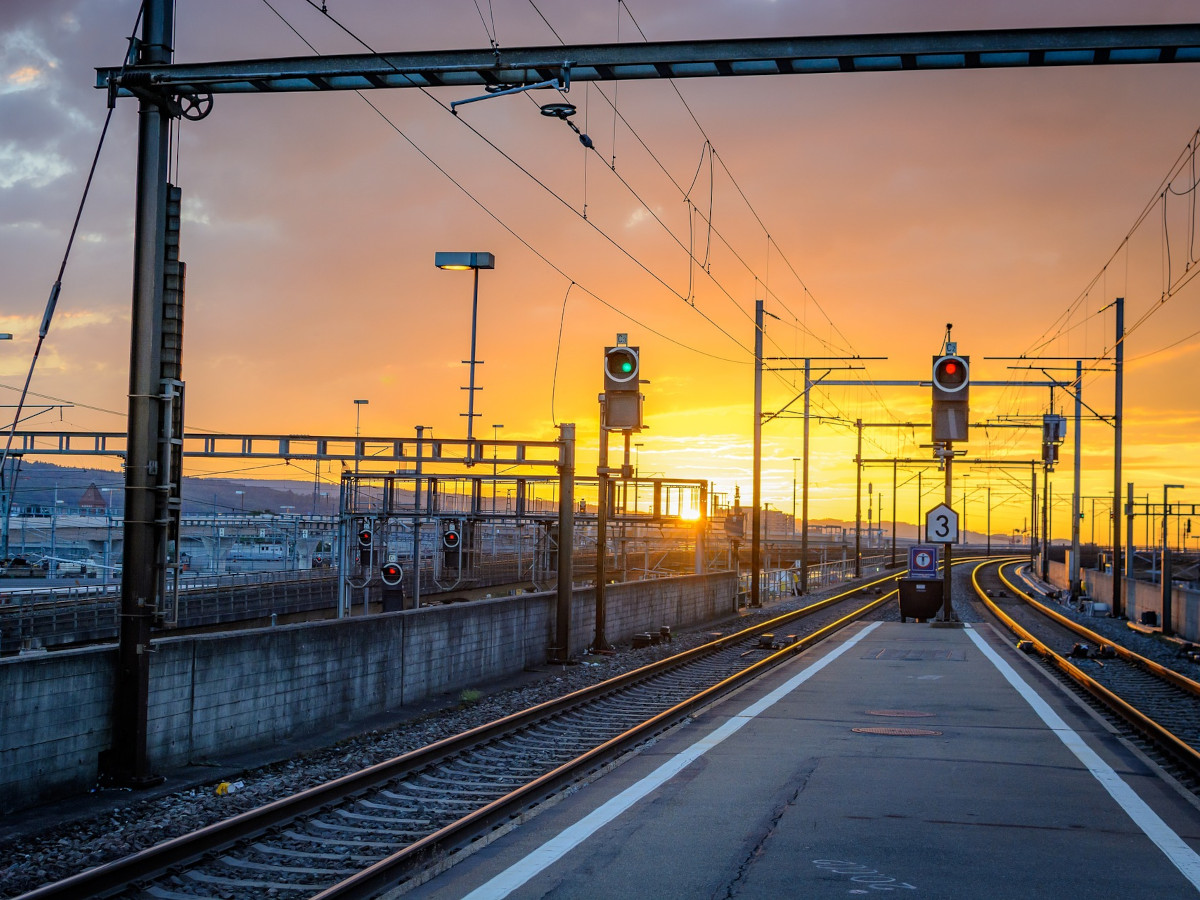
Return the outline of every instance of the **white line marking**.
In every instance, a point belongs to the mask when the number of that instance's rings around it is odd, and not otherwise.
[[[876,628],[880,623],[873,623],[761,699],[752,704],[639,781],[551,839],[516,863],[467,895],[463,900],[500,900],[557,861],[582,842],[734,733],[824,668]]]
[[[975,630],[968,627],[967,633],[974,643],[1027,702],[1050,729],[1079,760],[1148,837],[1167,857],[1193,886],[1200,890],[1200,858],[1141,798],[1128,784],[1083,741],[1082,737],[1068,726],[1015,670],[991,648]]]

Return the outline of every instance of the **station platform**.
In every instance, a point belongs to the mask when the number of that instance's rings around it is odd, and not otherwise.
[[[1011,898],[1096,896],[1174,898],[1200,895],[1200,805],[988,625],[941,629],[918,623],[869,623],[852,626],[672,730],[615,769],[565,797],[405,896],[425,898],[836,898],[884,894],[930,898]]]

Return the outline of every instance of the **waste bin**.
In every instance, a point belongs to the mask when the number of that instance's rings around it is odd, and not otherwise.
[[[933,618],[943,606],[943,581],[939,579],[900,579],[899,586],[899,608],[902,622],[910,618],[920,621],[924,621]]]

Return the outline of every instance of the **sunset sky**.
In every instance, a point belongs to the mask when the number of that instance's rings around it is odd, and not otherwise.
[[[189,431],[353,435],[358,397],[363,434],[400,437],[425,424],[441,437],[464,436],[472,276],[434,268],[437,250],[490,250],[497,267],[480,275],[476,436],[549,440],[558,421],[578,423],[580,473],[594,471],[602,352],[620,331],[641,347],[647,430],[638,437],[640,472],[715,481],[717,491],[750,495],[755,300],[766,300],[766,357],[887,357],[829,379],[926,380],[948,323],[977,380],[1047,380],[1044,374],[995,357],[1097,358],[1112,349],[1114,297],[1127,297],[1125,479],[1156,500],[1165,481],[1188,486],[1172,498],[1200,502],[1200,285],[1183,284],[1200,253],[1191,151],[1200,117],[1200,65],[1175,65],[784,76],[574,85],[567,97],[596,149],[587,151],[565,123],[539,115],[538,104],[563,98],[553,91],[488,99],[450,114],[448,104],[476,92],[460,89],[372,91],[365,99],[352,93],[218,96],[207,120],[181,123],[173,179],[183,190],[182,258],[188,263],[184,360]],[[445,0],[437,4],[327,0],[328,18],[304,0],[178,0],[177,62],[301,55],[339,52],[400,51],[544,45],[980,28],[1194,22],[1196,4],[1182,0],[1012,0],[1003,4],[954,0],[637,0],[589,4],[557,0]],[[121,63],[138,8],[131,0],[8,0],[0,6],[0,332],[0,404],[15,404],[107,110],[93,69]],[[33,385],[31,402],[74,404],[26,423],[26,428],[123,430],[127,403],[136,102],[118,102]],[[811,468],[813,517],[854,518],[854,421],[929,423],[929,389],[861,385],[815,391]],[[971,531],[981,529],[990,485],[996,534],[1027,525],[1029,468],[1012,472],[956,465],[955,499],[966,489]],[[763,499],[790,513],[802,423],[784,416],[764,427]],[[1047,388],[973,388],[972,421],[1006,423],[1047,412]],[[1038,431],[998,427],[972,432],[969,457],[1026,461],[1040,454]],[[1084,498],[1111,495],[1112,428],[1088,422],[1083,439]],[[864,457],[929,458],[929,427],[867,428]],[[1070,440],[1053,479],[1056,537],[1069,535]],[[1085,381],[1084,400],[1103,416],[1113,412],[1113,376],[1101,363]],[[799,392],[794,371],[765,377],[764,410],[779,410]],[[312,479],[311,468],[219,465],[189,471]],[[866,473],[891,514],[891,467]],[[900,489],[899,519],[915,520],[915,481]],[[1107,541],[1107,500],[1097,500],[1096,539]],[[1074,405],[1056,390],[1055,411],[1070,414]],[[937,501],[928,471],[923,509]],[[1075,363],[1055,358],[1059,378]]]

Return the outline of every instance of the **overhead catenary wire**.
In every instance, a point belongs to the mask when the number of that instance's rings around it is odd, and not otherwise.
[[[640,327],[670,343],[709,358],[730,363],[743,363],[743,360],[729,358],[691,346],[656,329],[585,287],[521,235],[440,164],[405,132],[376,104],[360,91],[356,91],[359,97],[424,159],[432,165],[506,232],[567,281],[576,283],[585,293]],[[580,214],[569,203],[525,167],[516,162],[492,141],[460,117],[455,118],[491,146],[548,193],[573,212]],[[586,220],[591,227],[665,288],[679,296],[664,279],[591,221]],[[373,48],[326,11],[321,10],[329,20],[368,51],[384,59]],[[292,26],[289,26],[313,53],[320,56],[320,52]],[[448,106],[431,95],[424,87],[420,87],[421,92],[444,109],[449,110]],[[723,333],[741,346],[740,341],[722,329]],[[317,8],[314,0],[305,0],[309,5]]]

